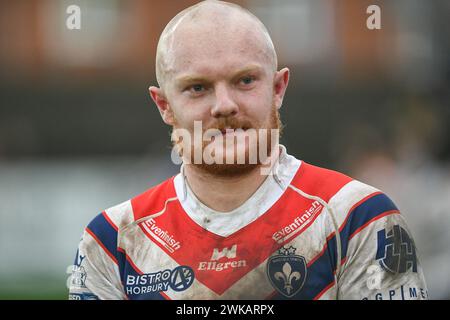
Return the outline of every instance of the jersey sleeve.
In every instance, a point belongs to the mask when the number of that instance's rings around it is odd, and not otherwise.
[[[378,193],[369,197],[355,207],[349,212],[345,221],[340,228],[342,253],[341,254],[342,260],[340,273],[338,277],[338,299],[386,300],[417,300],[428,299],[428,293],[422,268],[419,261],[417,249],[410,231],[404,218],[393,202],[384,193]]]
[[[113,300],[126,299],[121,282],[118,265],[117,252],[117,229],[113,223],[109,220],[105,212],[103,212],[93,219],[85,229],[78,247],[74,264],[72,268],[72,273],[69,280],[69,299],[74,300]]]

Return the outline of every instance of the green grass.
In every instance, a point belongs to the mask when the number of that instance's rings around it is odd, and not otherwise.
[[[68,296],[68,290],[66,287],[66,279],[40,275],[32,276],[27,275],[22,277],[13,276],[10,278],[0,278],[0,300],[67,300]]]

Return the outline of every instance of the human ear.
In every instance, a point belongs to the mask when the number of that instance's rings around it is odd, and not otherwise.
[[[149,87],[149,92],[152,99],[156,105],[159,111],[164,122],[169,125],[174,125],[174,121],[173,112],[164,93],[162,89],[154,86]]]
[[[281,107],[286,90],[288,85],[290,72],[288,68],[284,68],[276,72],[274,78],[274,102],[278,110]]]

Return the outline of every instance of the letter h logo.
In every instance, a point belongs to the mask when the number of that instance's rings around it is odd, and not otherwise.
[[[413,241],[408,234],[405,229],[404,229],[398,225],[394,225],[391,231],[386,234],[386,230],[385,229],[378,231],[378,246],[376,255],[376,259],[380,261],[380,265],[387,270],[394,273],[406,273],[411,267],[413,272],[417,272],[417,260],[415,246]]]

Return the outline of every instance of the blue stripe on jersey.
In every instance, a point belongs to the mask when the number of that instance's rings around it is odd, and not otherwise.
[[[322,256],[319,257],[312,265],[307,268],[307,277],[304,285],[300,292],[290,299],[302,299],[309,300],[313,299],[334,280],[334,271],[336,270],[337,258],[337,249],[336,238],[334,235],[327,243],[327,248]],[[346,257],[349,240],[349,237],[359,228],[372,219],[388,211],[394,210],[398,210],[394,203],[384,194],[378,194],[368,199],[352,210],[341,232],[340,231],[342,251],[341,260]],[[278,293],[272,299],[288,299]]]
[[[350,236],[361,227],[369,221],[374,218],[388,211],[394,210],[398,210],[392,200],[384,194],[378,194],[368,199],[357,207],[353,209],[349,216],[345,225],[340,233],[341,238],[342,254],[342,259],[346,257],[347,253],[348,245]]]
[[[108,222],[102,213],[94,218],[89,224],[87,228],[91,230],[98,239],[104,246],[117,260],[122,283],[126,294],[126,286],[127,276],[130,275],[138,279],[139,274],[127,260],[125,254],[117,249],[117,232],[113,226]],[[132,300],[161,300],[165,298],[157,292],[151,292],[153,293],[137,294],[127,294],[128,298]]]
[[[118,265],[119,269],[120,277],[122,285],[125,283],[125,266],[127,262],[125,253],[119,250],[118,249],[117,254]]]
[[[101,242],[110,253],[115,257],[117,257],[117,232],[106,219],[102,213],[98,214],[89,224],[86,228],[90,229]]]
[[[300,291],[298,295],[293,299],[309,300],[313,299],[326,287],[332,282],[334,281],[334,272],[336,263],[334,262],[336,258],[336,238],[334,237],[329,240],[327,244],[328,246],[323,255],[318,258],[307,270],[307,278],[305,282],[304,289]]]

